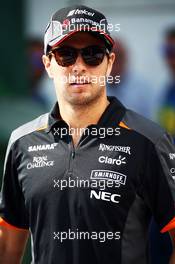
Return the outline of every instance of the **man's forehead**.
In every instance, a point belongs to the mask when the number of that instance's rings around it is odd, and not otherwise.
[[[71,45],[79,46],[86,45],[84,46],[95,45],[93,44],[97,45],[104,46],[104,41],[94,34],[89,32],[76,32],[70,36],[64,41],[60,44],[60,46],[64,46]]]

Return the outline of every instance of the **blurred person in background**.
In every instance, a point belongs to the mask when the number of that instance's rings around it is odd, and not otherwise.
[[[174,27],[170,27],[165,31],[163,47],[163,53],[165,61],[169,71],[169,80],[165,86],[162,93],[161,90],[160,101],[160,107],[158,117],[159,122],[173,137],[175,140],[175,25]],[[151,227],[151,248],[152,264],[157,263],[164,264],[168,263],[169,258],[172,250],[171,242],[169,237],[166,233],[162,234],[159,231],[157,225],[153,220]]]
[[[115,43],[113,50],[116,56],[116,60],[114,62],[112,70],[111,75],[114,81],[107,84],[107,94],[111,96],[115,96],[127,107],[148,118],[153,119],[154,114],[156,110],[154,106],[154,90],[150,83],[141,76],[133,71],[130,64],[128,51],[124,42],[116,38]],[[120,79],[120,82],[116,82],[115,75]]]
[[[165,32],[165,37],[163,47],[163,53],[165,61],[169,71],[169,80],[164,88],[164,92],[162,94],[161,107],[160,105],[159,118],[160,124],[175,138],[175,25],[172,27],[168,28]]]
[[[45,72],[44,66],[42,61],[43,49],[43,41],[38,38],[32,38],[27,40],[26,49],[27,53],[28,73],[29,88],[30,94],[33,100],[39,104],[44,108],[42,109],[46,109],[47,101],[46,99],[40,92],[41,81]]]
[[[51,80],[46,73],[45,71],[41,79],[37,89],[39,97],[42,98],[42,99],[47,110],[48,112],[54,103],[55,105],[56,100],[56,96],[55,89],[54,90],[52,82]]]

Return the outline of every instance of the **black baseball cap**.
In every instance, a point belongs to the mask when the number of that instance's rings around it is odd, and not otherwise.
[[[103,14],[98,11],[83,5],[74,5],[66,8],[63,8],[57,11],[53,14],[47,27],[45,31],[44,42],[44,53],[47,54],[50,49],[57,46],[70,36],[75,33],[79,31],[88,31],[93,34],[94,34],[103,40],[107,48],[110,50],[112,49],[114,42],[112,38],[108,29],[108,23],[106,18]]]

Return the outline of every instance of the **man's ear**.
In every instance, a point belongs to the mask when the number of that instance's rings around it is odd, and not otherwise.
[[[115,61],[115,57],[116,57],[114,52],[112,52],[109,54],[108,65],[106,75],[106,76],[110,76],[110,75],[114,61]]]
[[[43,54],[42,59],[43,63],[46,71],[47,71],[49,77],[52,78],[53,78],[52,69],[51,64],[51,60],[48,56],[44,55]]]

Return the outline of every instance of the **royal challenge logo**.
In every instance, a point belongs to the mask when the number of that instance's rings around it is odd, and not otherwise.
[[[46,167],[50,167],[54,166],[54,161],[52,160],[48,160],[48,157],[46,156],[36,156],[38,157],[33,157],[33,159],[31,163],[30,161],[27,165],[27,168],[28,170],[36,168]]]

